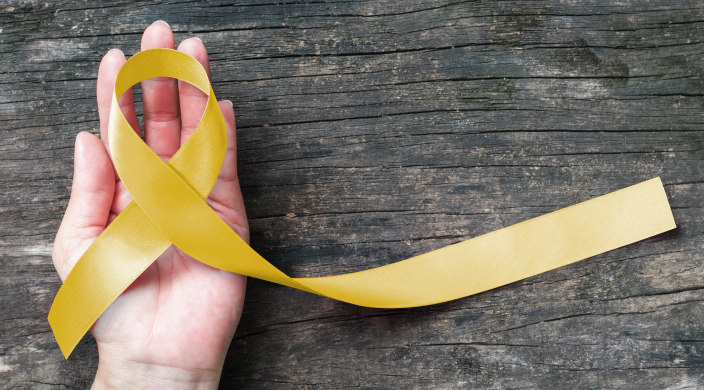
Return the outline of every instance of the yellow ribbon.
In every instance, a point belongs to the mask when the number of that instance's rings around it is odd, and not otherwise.
[[[92,244],[79,260],[57,293],[48,318],[60,348],[66,358],[87,331],[109,305],[172,243],[189,255],[213,267],[258,278],[358,305],[383,308],[395,308],[428,305],[464,297],[503,285],[614,249],[675,228],[675,224],[661,181],[656,178],[564,209],[421,255],[384,266],[350,274],[309,278],[290,278],[259,255],[225,224],[205,202],[221,168],[226,148],[225,124],[206,72],[196,60],[181,52],[165,49],[152,49],[135,54],[123,65],[116,79],[109,124],[109,141],[114,164],[124,184],[134,199]],[[167,164],[157,157],[132,129],[120,110],[116,100],[132,85],[152,77],[172,77],[192,84],[208,95],[208,102],[200,123],[190,138]]]

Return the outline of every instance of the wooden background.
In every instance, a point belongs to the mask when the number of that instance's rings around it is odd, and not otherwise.
[[[216,95],[234,101],[238,120],[240,175],[256,250],[292,276],[323,276],[382,265],[519,222],[657,176],[662,177],[679,228],[663,235],[479,295],[436,306],[404,310],[378,310],[356,307],[251,279],[243,318],[231,347],[221,383],[222,388],[261,389],[471,389],[561,388],[704,389],[704,132],[704,4],[700,1],[358,1],[240,1],[108,2],[3,1],[0,10],[0,337],[0,388],[87,388],[98,364],[94,341],[87,336],[67,362],[61,357],[45,317],[60,282],[51,264],[51,246],[70,193],[74,136],[83,129],[96,132],[95,81],[100,58],[112,46],[134,55],[143,29],[157,18],[169,21],[179,40],[198,35],[209,49]]]

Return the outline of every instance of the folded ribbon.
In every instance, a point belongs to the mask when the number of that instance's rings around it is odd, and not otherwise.
[[[395,308],[428,305],[464,297],[503,285],[638,241],[674,228],[675,224],[661,181],[656,178],[555,212],[399,262],[355,273],[323,277],[291,278],[266,261],[229,228],[205,202],[221,168],[226,148],[225,124],[206,72],[197,60],[183,53],[167,49],[152,49],[135,54],[123,65],[116,79],[109,124],[109,142],[114,164],[124,184],[134,199],[83,254],[57,293],[48,318],[60,348],[66,358],[87,331],[109,305],[172,243],[189,255],[213,267],[258,278],[358,305],[383,308]],[[166,164],[154,153],[129,126],[116,101],[132,85],[152,77],[172,77],[192,84],[208,95],[208,102],[199,125],[189,139]]]

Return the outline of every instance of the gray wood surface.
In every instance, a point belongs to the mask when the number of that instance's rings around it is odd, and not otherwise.
[[[95,80],[100,57],[113,46],[130,55],[138,50],[141,31],[156,18],[168,21],[179,39],[198,35],[210,51],[215,93],[234,102],[239,123],[239,166],[255,249],[292,276],[323,276],[382,265],[484,233],[661,175],[679,227],[675,231],[476,296],[434,306],[403,310],[378,310],[356,307],[250,279],[244,315],[226,362],[221,387],[249,389],[471,389],[563,388],[704,389],[704,204],[704,4],[700,1],[389,1],[171,2],[52,2],[2,1],[0,14],[0,388],[88,388],[98,359],[93,340],[87,336],[67,362],[61,356],[45,318],[60,282],[51,265],[51,246],[70,192],[74,136],[81,130],[96,131]]]

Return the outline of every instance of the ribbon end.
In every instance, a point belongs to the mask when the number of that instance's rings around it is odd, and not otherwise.
[[[659,176],[658,176],[648,181],[651,182],[657,183],[658,188],[660,189],[660,193],[662,200],[663,205],[668,206],[663,208],[666,214],[664,217],[666,220],[663,224],[663,233],[677,228],[676,222],[674,218],[669,200],[665,191],[663,182]]]
[[[77,337],[72,333],[76,333],[70,329],[61,329],[59,324],[64,323],[56,318],[56,314],[55,311],[50,309],[47,319],[51,328],[56,341],[63,356],[67,360],[77,345],[82,336]]]

